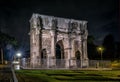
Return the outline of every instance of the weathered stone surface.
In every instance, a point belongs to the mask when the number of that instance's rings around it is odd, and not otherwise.
[[[88,65],[87,47],[87,38],[88,34],[87,27],[87,21],[81,21],[72,19],[68,19],[51,16],[37,14],[33,14],[30,20],[30,38],[30,42],[31,58],[31,66],[37,66],[38,63],[40,64],[41,64],[42,57],[43,53],[42,51],[43,49],[46,50],[46,57],[45,55],[47,67],[56,67],[57,65],[57,59],[55,58],[59,57],[55,55],[60,55],[60,59],[65,60],[64,63],[65,66],[63,66],[67,68],[72,67],[87,67]],[[57,50],[57,46],[55,45],[59,45],[60,49],[60,53],[56,52]],[[78,61],[79,59],[79,65],[81,66],[77,66],[78,64],[77,60]],[[80,55],[76,57],[76,53],[77,51],[77,55]],[[38,62],[38,61],[38,57],[40,61]]]

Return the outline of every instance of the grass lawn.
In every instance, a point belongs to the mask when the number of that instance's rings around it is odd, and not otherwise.
[[[19,82],[120,82],[120,70],[104,71],[100,70],[96,71],[98,70],[94,71],[88,71],[84,70],[86,71],[80,70],[18,70],[16,71],[16,75],[17,77]]]

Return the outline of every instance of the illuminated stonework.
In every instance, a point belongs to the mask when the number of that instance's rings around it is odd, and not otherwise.
[[[30,57],[30,64],[35,67],[39,65],[41,67],[42,67],[44,63],[44,65],[49,68],[56,67],[60,67],[61,63],[63,68],[75,68],[88,67],[88,63],[87,48],[87,38],[88,34],[87,27],[87,21],[82,21],[71,19],[62,18],[51,16],[37,14],[33,14],[30,20]],[[61,62],[58,62],[59,61]]]

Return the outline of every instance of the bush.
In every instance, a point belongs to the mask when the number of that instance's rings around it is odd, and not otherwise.
[[[111,67],[114,68],[120,68],[120,61],[118,60],[116,60],[112,62]]]

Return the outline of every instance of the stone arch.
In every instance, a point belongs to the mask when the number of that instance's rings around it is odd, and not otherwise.
[[[56,51],[56,55],[55,53],[56,61],[56,66],[59,67],[64,67],[65,63],[64,60],[65,62],[64,57],[65,59],[64,54],[64,46],[62,40],[59,40],[56,44],[56,49],[55,47]]]
[[[47,61],[47,53],[46,49],[42,49],[41,54],[41,64],[42,66],[46,66],[47,64],[46,59]]]
[[[81,55],[79,50],[78,49],[75,53],[76,62],[76,66],[79,67],[81,67]]]
[[[59,40],[56,44],[56,60],[57,58],[60,59],[64,59],[64,46],[62,40]],[[57,56],[57,54],[58,54],[58,55]]]
[[[42,49],[41,56],[42,59],[46,59],[47,58],[47,54],[46,49]]]

